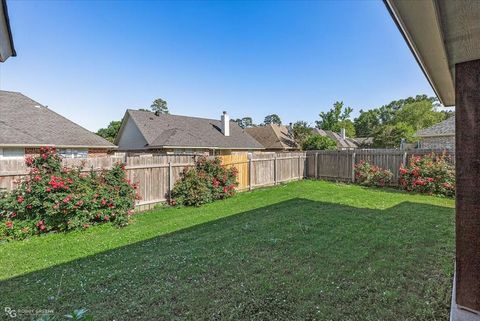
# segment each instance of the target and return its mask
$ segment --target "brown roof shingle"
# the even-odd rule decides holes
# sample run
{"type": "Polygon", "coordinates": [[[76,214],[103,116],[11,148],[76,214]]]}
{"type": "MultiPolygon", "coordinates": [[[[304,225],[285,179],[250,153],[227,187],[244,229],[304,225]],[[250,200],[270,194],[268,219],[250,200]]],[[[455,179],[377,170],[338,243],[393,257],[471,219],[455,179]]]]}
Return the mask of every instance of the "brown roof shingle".
{"type": "Polygon", "coordinates": [[[297,149],[298,145],[297,144],[289,132],[287,127],[279,125],[273,124],[267,125],[248,128],[245,129],[247,133],[251,135],[254,138],[267,149],[297,149]]]}
{"type": "Polygon", "coordinates": [[[357,148],[358,146],[356,142],[352,139],[347,137],[344,140],[341,135],[335,132],[328,130],[326,130],[315,128],[314,127],[313,132],[316,134],[320,134],[318,135],[329,137],[334,140],[337,144],[338,149],[339,148],[357,148]]]}
{"type": "Polygon", "coordinates": [[[147,142],[148,148],[181,147],[206,148],[235,149],[263,149],[263,146],[256,141],[234,122],[230,120],[230,136],[226,136],[222,134],[221,129],[222,124],[220,120],[166,114],[158,115],[148,111],[131,110],[129,109],[126,116],[131,118],[136,125],[147,142]]]}
{"type": "Polygon", "coordinates": [[[416,132],[416,136],[421,137],[444,136],[454,136],[455,134],[455,116],[452,116],[447,119],[430,127],[420,130],[416,132]]]}
{"type": "Polygon", "coordinates": [[[115,146],[106,140],[47,108],[35,101],[18,92],[0,91],[0,145],[34,146],[45,145],[51,145],[59,147],[80,147],[115,148],[115,146]]]}

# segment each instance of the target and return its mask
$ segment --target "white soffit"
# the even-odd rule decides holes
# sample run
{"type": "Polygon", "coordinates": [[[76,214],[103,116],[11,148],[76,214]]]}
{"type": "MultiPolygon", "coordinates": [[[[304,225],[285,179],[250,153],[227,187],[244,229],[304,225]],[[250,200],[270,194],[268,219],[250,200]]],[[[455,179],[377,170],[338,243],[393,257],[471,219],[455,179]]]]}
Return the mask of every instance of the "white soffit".
{"type": "Polygon", "coordinates": [[[438,97],[445,106],[451,106],[455,104],[454,74],[455,64],[472,60],[480,59],[480,1],[472,0],[419,0],[415,1],[401,0],[384,0],[386,5],[438,97]]]}

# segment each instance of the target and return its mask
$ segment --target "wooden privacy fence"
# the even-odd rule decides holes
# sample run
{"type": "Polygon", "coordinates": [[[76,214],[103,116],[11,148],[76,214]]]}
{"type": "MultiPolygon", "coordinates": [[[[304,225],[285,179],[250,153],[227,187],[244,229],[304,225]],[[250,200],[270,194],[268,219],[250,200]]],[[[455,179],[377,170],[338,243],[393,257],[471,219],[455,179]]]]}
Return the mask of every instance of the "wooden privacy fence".
{"type": "MultiPolygon", "coordinates": [[[[148,209],[154,204],[167,201],[170,197],[171,191],[176,181],[180,179],[180,175],[183,170],[194,166],[198,155],[138,155],[121,157],[117,156],[110,156],[98,158],[76,159],[63,159],[63,165],[68,166],[82,166],[82,171],[97,171],[110,168],[117,162],[124,162],[127,176],[132,182],[140,184],[138,191],[141,199],[137,203],[137,209],[148,209]]],[[[219,156],[225,166],[235,166],[238,170],[238,179],[239,183],[238,190],[245,190],[257,187],[271,185],[297,179],[305,178],[305,153],[257,154],[252,154],[244,154],[219,156]]],[[[10,190],[15,188],[15,182],[27,174],[28,170],[23,159],[14,159],[12,160],[0,160],[0,190],[10,190]]]]}
{"type": "MultiPolygon", "coordinates": [[[[385,169],[389,169],[393,174],[393,185],[398,184],[398,168],[414,155],[425,155],[433,150],[414,150],[410,151],[377,149],[377,150],[331,151],[315,151],[292,153],[268,153],[229,155],[219,156],[223,164],[230,167],[235,166],[238,170],[238,190],[251,190],[258,187],[274,185],[284,182],[302,179],[306,177],[348,182],[354,182],[354,166],[362,160],[385,169]]],[[[171,190],[185,168],[193,167],[198,155],[138,155],[136,156],[111,156],[99,158],[77,159],[64,159],[63,163],[67,166],[83,166],[82,170],[86,171],[107,169],[117,162],[124,162],[126,166],[127,177],[133,182],[139,184],[139,192],[141,199],[137,204],[139,209],[145,209],[154,204],[166,201],[170,198],[171,190]]],[[[27,174],[27,169],[22,158],[11,160],[0,160],[0,190],[10,190],[16,187],[14,182],[27,174]]],[[[433,151],[439,154],[443,151],[433,151]]],[[[455,154],[450,154],[453,160],[455,154]]]]}
{"type": "Polygon", "coordinates": [[[251,190],[257,187],[267,186],[289,181],[301,179],[305,178],[305,153],[262,153],[260,154],[245,154],[218,156],[222,159],[222,163],[227,166],[233,166],[237,168],[238,172],[238,190],[251,190]]]}
{"type": "MultiPolygon", "coordinates": [[[[412,156],[422,156],[433,152],[439,154],[446,152],[442,150],[421,149],[409,150],[377,149],[371,149],[369,150],[356,150],[348,151],[344,150],[332,151],[311,151],[307,152],[307,170],[306,177],[313,178],[350,182],[354,182],[355,178],[354,174],[355,165],[363,161],[391,171],[393,175],[392,185],[398,185],[399,177],[399,169],[401,165],[406,163],[412,156]]],[[[454,152],[448,152],[451,162],[454,162],[454,152]]]]}
{"type": "Polygon", "coordinates": [[[306,157],[305,153],[270,153],[268,154],[252,154],[249,160],[249,188],[250,190],[257,187],[275,185],[279,183],[302,179],[305,178],[305,170],[306,172],[305,161],[306,157]]]}
{"type": "Polygon", "coordinates": [[[237,179],[239,183],[237,189],[242,190],[248,189],[249,183],[249,163],[248,154],[244,153],[246,154],[228,155],[218,156],[222,160],[222,164],[228,167],[233,167],[237,168],[238,172],[237,179]]]}

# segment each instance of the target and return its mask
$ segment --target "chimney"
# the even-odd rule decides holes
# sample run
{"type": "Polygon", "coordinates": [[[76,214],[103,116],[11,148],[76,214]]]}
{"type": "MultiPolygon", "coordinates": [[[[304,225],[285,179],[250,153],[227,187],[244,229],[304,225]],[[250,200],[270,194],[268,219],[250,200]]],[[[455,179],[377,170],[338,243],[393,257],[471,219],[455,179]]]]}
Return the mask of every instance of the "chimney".
{"type": "Polygon", "coordinates": [[[346,139],[346,133],[345,128],[341,128],[340,133],[340,135],[342,139],[346,139]]]}
{"type": "Polygon", "coordinates": [[[289,134],[292,135],[293,133],[293,127],[292,122],[290,122],[287,128],[289,134]]]}
{"type": "Polygon", "coordinates": [[[230,129],[229,124],[230,126],[230,120],[229,116],[226,111],[223,111],[223,115],[221,116],[222,128],[221,127],[222,133],[226,136],[230,136],[230,129]]]}

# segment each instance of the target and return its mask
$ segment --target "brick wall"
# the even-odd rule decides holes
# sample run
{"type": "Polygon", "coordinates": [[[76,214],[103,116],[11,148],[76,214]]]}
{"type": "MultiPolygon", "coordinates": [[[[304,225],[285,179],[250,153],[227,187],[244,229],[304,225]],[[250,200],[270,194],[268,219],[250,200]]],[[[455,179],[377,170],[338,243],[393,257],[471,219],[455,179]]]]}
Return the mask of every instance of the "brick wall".
{"type": "Polygon", "coordinates": [[[35,155],[39,155],[40,153],[40,148],[26,147],[25,150],[25,155],[31,155],[31,156],[35,155]]]}
{"type": "Polygon", "coordinates": [[[92,149],[92,148],[88,150],[88,158],[90,158],[103,157],[108,156],[108,150],[106,149],[92,149]]]}
{"type": "MultiPolygon", "coordinates": [[[[89,149],[88,150],[88,157],[90,158],[103,157],[108,156],[108,150],[106,149],[97,149],[91,148],[89,149]]],[[[40,153],[40,148],[32,147],[26,147],[25,150],[25,155],[32,155],[30,156],[39,155],[40,153]]]]}

